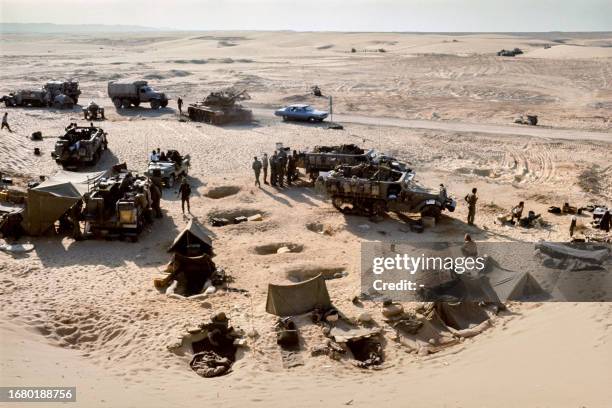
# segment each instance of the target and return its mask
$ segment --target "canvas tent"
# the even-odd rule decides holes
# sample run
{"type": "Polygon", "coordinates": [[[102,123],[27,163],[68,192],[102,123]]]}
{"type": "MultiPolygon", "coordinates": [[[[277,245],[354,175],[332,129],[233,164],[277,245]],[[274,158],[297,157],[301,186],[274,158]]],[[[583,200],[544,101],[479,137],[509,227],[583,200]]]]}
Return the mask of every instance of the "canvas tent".
{"type": "Polygon", "coordinates": [[[331,302],[324,278],[320,274],[312,279],[295,284],[289,285],[279,285],[269,284],[266,308],[266,312],[279,316],[292,316],[302,314],[311,311],[316,308],[327,309],[331,307],[331,302]]]}
{"type": "Polygon", "coordinates": [[[64,214],[87,193],[90,187],[101,178],[105,176],[106,171],[82,173],[60,171],[52,176],[36,187],[28,190],[25,223],[24,221],[26,231],[31,235],[41,235],[51,227],[64,214]]]}
{"type": "Polygon", "coordinates": [[[180,232],[170,247],[168,251],[178,253],[187,256],[200,256],[204,254],[211,256],[213,255],[212,246],[212,241],[205,230],[203,226],[193,219],[188,224],[185,229],[180,232]]]}
{"type": "Polygon", "coordinates": [[[489,280],[499,299],[503,302],[511,300],[523,300],[530,297],[545,295],[544,291],[534,277],[529,272],[511,272],[495,271],[489,275],[489,280]]]}

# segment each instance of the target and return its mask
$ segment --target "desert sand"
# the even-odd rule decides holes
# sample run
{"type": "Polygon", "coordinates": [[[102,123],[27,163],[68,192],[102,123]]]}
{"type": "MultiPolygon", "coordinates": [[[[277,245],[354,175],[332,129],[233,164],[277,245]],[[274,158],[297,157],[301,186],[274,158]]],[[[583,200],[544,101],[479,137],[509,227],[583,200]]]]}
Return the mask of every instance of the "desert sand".
{"type": "MultiPolygon", "coordinates": [[[[164,218],[147,229],[137,243],[74,240],[55,236],[32,238],[35,251],[15,258],[0,251],[0,376],[2,385],[77,385],[78,407],[155,407],[221,403],[227,406],[289,406],[543,407],[606,407],[612,399],[610,387],[612,307],[609,303],[514,303],[494,320],[492,329],[428,358],[409,353],[386,332],[384,370],[368,371],[324,357],[311,357],[308,349],[323,339],[320,329],[299,317],[305,366],[283,370],[272,327],[276,318],[264,311],[268,282],[289,283],[289,273],[310,268],[340,268],[349,274],[327,282],[334,305],[349,317],[367,310],[381,322],[380,306],[366,301],[362,310],[350,301],[360,291],[360,243],[381,240],[460,240],[467,231],[478,241],[567,241],[570,217],[545,213],[549,205],[601,203],[612,206],[612,36],[608,34],[456,34],[240,32],[170,33],[87,35],[2,35],[2,92],[38,85],[51,78],[78,78],[82,92],[79,104],[94,100],[106,107],[107,120],[98,124],[108,133],[110,150],[94,168],[103,169],[124,161],[135,171],[145,171],[148,151],[158,147],[191,154],[192,215],[182,216],[175,189],[164,191],[164,218]],[[314,145],[352,143],[379,150],[410,163],[420,183],[433,188],[442,182],[460,203],[456,212],[445,215],[437,226],[416,237],[394,214],[377,224],[363,217],[342,215],[306,184],[280,190],[253,186],[252,156],[273,152],[276,141],[299,151],[314,145]],[[176,300],[158,292],[151,283],[169,259],[168,246],[193,215],[208,226],[214,237],[215,261],[235,279],[233,286],[248,290],[250,295],[220,292],[202,300],[176,300]],[[154,112],[145,107],[116,112],[105,91],[108,80],[146,78],[156,88],[191,103],[218,88],[230,86],[248,90],[257,122],[253,125],[218,127],[180,120],[173,100],[168,108],[154,112]],[[229,375],[213,379],[199,378],[189,367],[189,355],[178,356],[165,348],[178,335],[216,312],[225,311],[235,326],[260,333],[240,355],[229,375]],[[310,86],[317,84],[334,98],[334,118],[346,127],[339,132],[322,126],[284,123],[270,114],[274,108],[302,101],[326,110],[328,101],[310,95],[310,86]],[[520,201],[544,217],[545,226],[529,229],[498,225],[496,217],[520,201]],[[210,228],[208,216],[262,213],[264,221],[210,228]],[[462,197],[475,185],[480,196],[475,228],[467,225],[462,197]],[[259,255],[256,246],[286,242],[303,245],[302,252],[259,255]],[[214,200],[205,194],[215,186],[236,186],[237,193],[214,200]],[[527,113],[539,114],[539,127],[512,124],[514,117],[527,113]],[[496,50],[521,47],[526,53],[513,58],[496,57],[496,50]]],[[[30,108],[7,109],[14,133],[0,132],[0,170],[13,176],[19,185],[59,169],[50,156],[54,140],[69,122],[83,122],[79,106],[72,111],[30,108]],[[40,130],[45,137],[41,142],[29,141],[30,133],[40,130]],[[35,146],[42,150],[42,156],[32,155],[35,146]]],[[[581,234],[591,234],[587,215],[578,218],[581,234]]]]}

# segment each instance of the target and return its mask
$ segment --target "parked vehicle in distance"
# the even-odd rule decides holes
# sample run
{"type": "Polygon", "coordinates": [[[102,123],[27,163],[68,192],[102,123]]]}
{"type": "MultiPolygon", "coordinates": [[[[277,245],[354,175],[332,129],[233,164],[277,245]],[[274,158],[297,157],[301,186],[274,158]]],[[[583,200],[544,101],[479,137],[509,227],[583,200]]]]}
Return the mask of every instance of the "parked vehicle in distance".
{"type": "Polygon", "coordinates": [[[132,105],[138,107],[142,103],[150,103],[151,109],[157,109],[168,106],[168,98],[165,93],[159,92],[150,87],[147,81],[142,81],[124,82],[118,82],[112,81],[108,83],[108,94],[117,109],[128,108],[132,105]]]}
{"type": "Polygon", "coordinates": [[[320,122],[324,120],[328,115],[328,111],[321,111],[315,109],[309,105],[301,104],[295,104],[276,110],[275,115],[283,118],[283,120],[307,121],[312,122],[320,122]]]}
{"type": "Polygon", "coordinates": [[[2,101],[4,102],[6,107],[14,107],[21,106],[25,107],[29,106],[34,107],[47,107],[50,103],[48,94],[43,90],[25,89],[10,93],[2,97],[2,101]]]}

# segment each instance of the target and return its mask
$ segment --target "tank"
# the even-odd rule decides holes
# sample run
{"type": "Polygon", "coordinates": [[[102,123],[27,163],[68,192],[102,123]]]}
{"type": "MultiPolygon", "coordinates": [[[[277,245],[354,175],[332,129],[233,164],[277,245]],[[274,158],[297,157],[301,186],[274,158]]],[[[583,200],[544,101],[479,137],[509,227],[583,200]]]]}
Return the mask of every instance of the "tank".
{"type": "Polygon", "coordinates": [[[191,120],[195,121],[208,123],[214,125],[222,125],[232,123],[247,123],[252,121],[252,111],[243,107],[238,101],[249,100],[250,96],[244,91],[238,92],[230,88],[216,92],[211,92],[203,101],[188,105],[188,115],[191,120]]]}

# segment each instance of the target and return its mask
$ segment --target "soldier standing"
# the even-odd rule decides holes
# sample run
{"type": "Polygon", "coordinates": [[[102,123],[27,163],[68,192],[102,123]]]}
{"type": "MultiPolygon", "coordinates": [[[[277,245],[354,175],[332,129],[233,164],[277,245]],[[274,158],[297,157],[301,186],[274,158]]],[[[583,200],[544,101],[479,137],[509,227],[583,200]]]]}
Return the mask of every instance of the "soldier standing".
{"type": "Polygon", "coordinates": [[[295,157],[293,155],[289,155],[287,165],[287,183],[290,187],[292,184],[292,182],[294,178],[296,167],[295,157]]]}
{"type": "Polygon", "coordinates": [[[190,213],[190,205],[189,200],[191,193],[191,188],[186,179],[184,177],[179,188],[179,194],[181,198],[181,206],[183,214],[185,213],[185,203],[187,204],[187,208],[189,213],[190,213]]]}
{"type": "Polygon", "coordinates": [[[268,158],[267,153],[264,153],[262,159],[263,176],[264,184],[268,184],[267,178],[268,168],[268,158]]]}
{"type": "Polygon", "coordinates": [[[261,170],[262,169],[262,165],[261,160],[260,162],[256,156],[255,156],[252,164],[252,168],[255,174],[255,185],[261,187],[261,184],[259,179],[261,170]]]}
{"type": "Polygon", "coordinates": [[[270,159],[270,168],[271,172],[270,179],[270,183],[273,187],[277,185],[277,174],[278,158],[277,153],[275,150],[274,152],[270,159]]]}
{"type": "Polygon", "coordinates": [[[162,213],[160,203],[162,194],[160,189],[156,183],[151,179],[151,187],[150,189],[152,205],[151,206],[153,211],[156,218],[162,218],[162,213]]]}
{"type": "Polygon", "coordinates": [[[474,224],[475,215],[476,211],[476,204],[478,200],[477,192],[477,188],[473,188],[471,193],[465,196],[465,200],[468,204],[468,213],[467,222],[470,226],[474,224]]]}
{"type": "Polygon", "coordinates": [[[177,104],[179,112],[179,116],[182,116],[182,111],[183,101],[181,97],[179,96],[177,99],[177,104]]]}
{"type": "Polygon", "coordinates": [[[287,158],[285,153],[282,151],[279,155],[278,164],[278,179],[280,187],[284,187],[284,179],[286,171],[287,165],[287,158]]]}
{"type": "Polygon", "coordinates": [[[8,112],[5,112],[2,119],[2,124],[0,130],[2,130],[6,127],[10,133],[13,133],[8,123],[8,118],[7,120],[8,112]]]}

